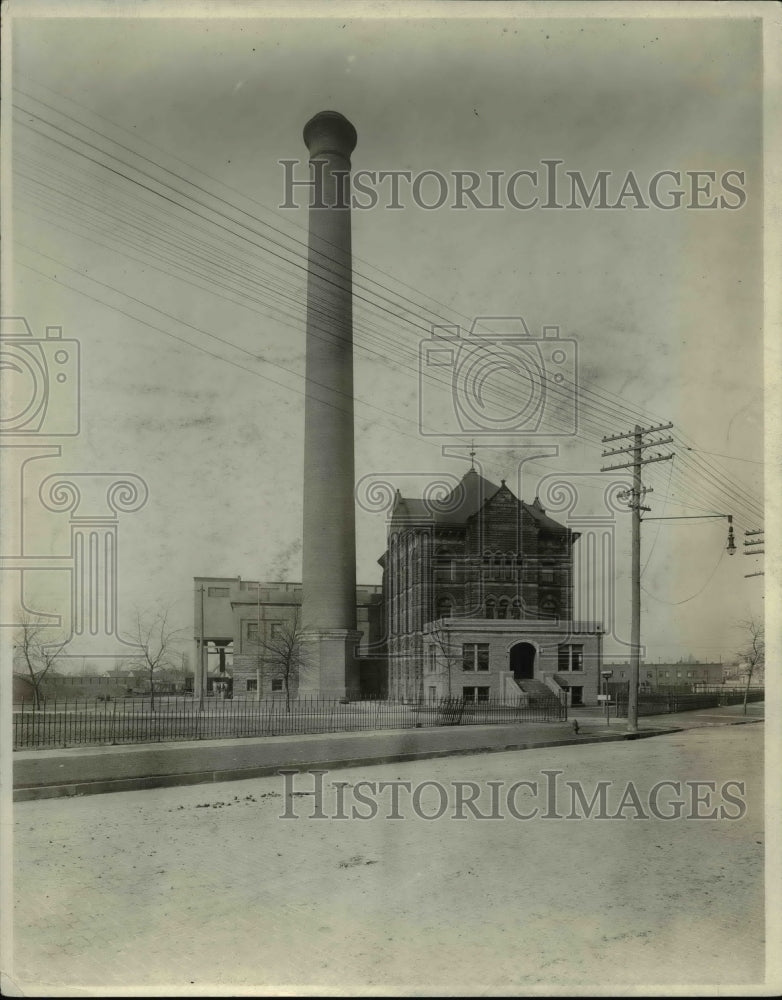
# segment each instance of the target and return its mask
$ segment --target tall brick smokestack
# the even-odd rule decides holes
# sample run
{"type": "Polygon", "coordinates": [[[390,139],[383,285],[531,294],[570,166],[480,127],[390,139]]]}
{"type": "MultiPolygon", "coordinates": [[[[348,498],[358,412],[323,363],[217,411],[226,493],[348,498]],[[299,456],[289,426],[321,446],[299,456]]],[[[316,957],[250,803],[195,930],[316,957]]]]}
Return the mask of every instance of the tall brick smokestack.
{"type": "Polygon", "coordinates": [[[313,117],[304,127],[303,137],[309,151],[312,174],[315,180],[310,204],[307,307],[303,535],[302,663],[299,694],[333,698],[358,691],[358,672],[355,650],[360,634],[356,630],[356,570],[355,533],[351,218],[349,187],[350,157],[358,138],[354,127],[342,114],[326,110],[313,117]]]}

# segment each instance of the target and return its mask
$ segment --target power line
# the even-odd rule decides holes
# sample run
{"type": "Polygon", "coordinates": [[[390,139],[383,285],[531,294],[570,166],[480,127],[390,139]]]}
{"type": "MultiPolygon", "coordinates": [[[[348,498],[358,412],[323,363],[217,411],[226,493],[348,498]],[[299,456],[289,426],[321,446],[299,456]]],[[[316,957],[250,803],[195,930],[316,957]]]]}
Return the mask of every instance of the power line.
{"type": "MultiPolygon", "coordinates": [[[[549,389],[555,392],[555,394],[557,390],[556,386],[549,386],[549,389]]],[[[66,146],[66,148],[73,152],[77,152],[77,155],[83,155],[85,154],[80,154],[76,151],[72,150],[72,147],[66,146]]],[[[100,151],[105,155],[113,156],[113,154],[108,153],[105,151],[100,151]]],[[[94,160],[91,162],[97,162],[99,166],[104,166],[105,168],[105,164],[102,164],[98,161],[94,161],[94,160]]],[[[284,259],[286,263],[292,263],[286,258],[282,258],[280,259],[284,259]]],[[[132,181],[132,178],[127,178],[127,176],[125,175],[120,175],[122,176],[126,179],[131,179],[132,181]]],[[[585,392],[589,393],[591,391],[588,389],[584,389],[585,392]]],[[[185,207],[187,206],[182,206],[178,203],[174,203],[176,204],[180,207],[185,207]]],[[[46,136],[42,133],[38,133],[44,135],[45,138],[52,138],[46,136]]],[[[153,194],[154,193],[160,194],[160,192],[154,192],[153,190],[153,194]]],[[[423,327],[419,327],[419,329],[424,329],[423,327]]],[[[66,134],[72,135],[72,133],[68,133],[66,134]]],[[[240,234],[232,234],[237,236],[240,234]]],[[[181,194],[181,191],[176,193],[181,194]]],[[[78,139],[80,137],[73,137],[78,139]]],[[[209,221],[214,221],[212,220],[206,220],[209,221]]],[[[185,183],[191,183],[189,182],[185,181],[187,182],[185,183]]],[[[115,141],[113,140],[108,140],[111,141],[115,141]]],[[[96,148],[98,147],[94,147],[92,148],[96,148]]],[[[126,148],[128,147],[124,147],[122,148],[126,148]]],[[[160,169],[164,169],[166,168],[162,168],[160,169]]],[[[203,218],[205,217],[199,216],[203,218]]],[[[53,140],[56,141],[58,140],[53,140]]],[[[93,144],[88,144],[91,145],[93,144]]],[[[91,159],[93,158],[88,158],[91,159]]]]}
{"type": "MultiPolygon", "coordinates": [[[[583,386],[581,388],[581,392],[586,395],[595,397],[598,401],[598,409],[602,408],[607,413],[612,411],[612,418],[616,418],[616,415],[620,414],[623,412],[632,412],[622,403],[617,404],[610,399],[598,390],[596,390],[583,386]]],[[[32,129],[30,130],[50,141],[56,142],[75,155],[83,156],[87,155],[75,150],[72,147],[65,143],[61,143],[53,137],[36,129],[32,129]]],[[[111,171],[126,180],[130,180],[135,184],[139,184],[139,181],[113,169],[100,161],[88,156],[86,158],[98,166],[111,171]]],[[[62,132],[70,137],[75,139],[80,142],[86,142],[82,138],[71,133],[49,122],[40,116],[30,112],[25,112],[31,114],[39,120],[62,132]]],[[[218,212],[210,206],[206,206],[194,199],[193,200],[200,206],[205,208],[209,211],[228,219],[233,225],[240,225],[247,228],[245,224],[229,217],[222,213],[218,212]]],[[[172,173],[171,171],[167,171],[167,168],[163,167],[151,160],[147,157],[143,157],[143,154],[139,154],[135,151],[121,144],[108,137],[108,141],[112,142],[129,151],[135,155],[141,156],[149,162],[159,167],[159,169],[172,173]]],[[[274,253],[274,251],[269,251],[267,247],[263,247],[259,245],[255,244],[266,253],[272,253],[286,264],[301,267],[294,261],[292,261],[288,258],[274,253]]],[[[230,205],[223,199],[219,199],[219,196],[214,195],[205,188],[197,185],[193,185],[193,182],[181,177],[173,172],[173,175],[184,181],[186,183],[197,187],[202,191],[206,193],[211,197],[214,197],[230,205]]],[[[707,477],[710,479],[710,485],[724,492],[725,492],[725,487],[720,484],[715,478],[713,474],[710,471],[707,477]]],[[[154,180],[156,184],[164,184],[170,188],[172,187],[159,179],[147,174],[136,167],[131,167],[131,169],[144,174],[154,180]]],[[[108,152],[97,147],[90,143],[87,143],[87,145],[99,152],[104,156],[108,156],[116,159],[115,155],[108,152]]],[[[65,116],[83,126],[98,135],[104,136],[103,134],[87,125],[78,121],[70,116],[65,115],[65,116]]],[[[166,198],[166,196],[161,192],[142,184],[141,186],[156,196],[166,198]]],[[[170,201],[177,207],[190,212],[194,211],[188,206],[184,205],[172,199],[167,199],[170,201]]],[[[193,213],[211,225],[221,225],[213,219],[200,215],[200,213],[193,213]]],[[[412,322],[409,318],[401,317],[397,313],[392,313],[388,310],[384,311],[394,318],[401,319],[408,323],[412,322]]],[[[231,235],[242,240],[246,240],[246,237],[229,230],[225,227],[221,227],[231,235]]],[[[429,332],[425,327],[413,323],[416,328],[422,330],[429,332]]],[[[376,303],[372,303],[369,299],[364,300],[369,304],[374,305],[375,308],[383,308],[382,306],[378,307],[376,303]]],[[[247,213],[235,206],[231,206],[235,211],[239,211],[246,215],[247,213]]],[[[548,386],[549,390],[556,394],[557,391],[556,387],[548,386]]],[[[180,197],[190,197],[181,193],[183,192],[175,191],[180,197]]],[[[287,247],[282,247],[288,252],[296,253],[296,251],[292,251],[287,247]]],[[[51,105],[46,105],[45,102],[41,102],[45,106],[51,109],[51,105]]],[[[65,113],[54,109],[56,113],[64,114],[65,113]]],[[[750,498],[747,502],[754,503],[754,501],[750,498]]],[[[703,493],[704,498],[709,494],[703,493]]],[[[269,224],[263,223],[259,223],[265,226],[269,224]]],[[[37,101],[37,98],[32,98],[37,101]]],[[[280,246],[280,244],[274,244],[280,246]]],[[[594,404],[590,404],[594,407],[594,404]]],[[[278,232],[282,231],[276,230],[278,232]]]]}
{"type": "MultiPolygon", "coordinates": [[[[543,378],[547,383],[547,389],[554,392],[556,395],[556,392],[561,391],[553,383],[549,383],[549,380],[543,378]]],[[[450,385],[446,385],[445,383],[440,383],[450,391],[450,385]]],[[[430,373],[427,373],[427,377],[431,380],[436,381],[440,381],[436,379],[431,379],[430,373]]],[[[416,374],[420,373],[418,368],[415,369],[416,374]]],[[[233,235],[238,235],[237,233],[233,235]]],[[[180,264],[176,266],[181,266],[180,264]]],[[[198,217],[205,218],[200,216],[198,217]]]]}
{"type": "Polygon", "coordinates": [[[657,602],[669,606],[679,606],[685,604],[701,595],[707,587],[715,575],[723,559],[726,550],[722,549],[715,565],[704,583],[698,591],[689,597],[679,601],[667,601],[653,594],[642,585],[641,588],[647,595],[657,602]]]}
{"type": "MultiPolygon", "coordinates": [[[[147,321],[112,304],[96,298],[88,293],[53,276],[39,270],[24,262],[20,261],[23,266],[32,271],[90,299],[98,304],[124,315],[133,320],[142,324],[207,355],[216,360],[223,362],[252,375],[263,379],[284,389],[288,392],[294,392],[299,395],[305,396],[305,391],[294,389],[287,385],[259,372],[210,351],[185,338],[180,337],[161,327],[147,321]]],[[[218,336],[145,303],[141,303],[146,307],[196,331],[216,340],[223,342],[218,336]]],[[[119,291],[111,286],[85,275],[79,275],[113,291],[119,291]]],[[[54,261],[59,264],[77,273],[80,273],[63,262],[54,261]]],[[[413,435],[391,428],[396,433],[413,438],[413,435]]],[[[366,403],[362,400],[355,401],[372,408],[372,404],[366,403]]],[[[342,409],[334,404],[324,403],[338,410],[342,409]]],[[[266,363],[276,367],[283,367],[267,361],[266,363]]],[[[43,256],[49,256],[40,253],[40,251],[33,251],[43,256]]],[[[118,292],[126,297],[126,293],[118,292]]],[[[416,436],[414,440],[420,440],[416,436]]],[[[290,370],[282,368],[286,371],[290,370]]]]}
{"type": "Polygon", "coordinates": [[[685,446],[686,450],[703,454],[720,457],[734,461],[740,461],[759,465],[763,466],[766,463],[762,460],[754,460],[749,458],[710,451],[703,449],[685,446]]]}
{"type": "MultiPolygon", "coordinates": [[[[167,170],[167,168],[163,167],[142,154],[137,154],[143,159],[152,164],[156,166],[160,169],[165,170],[170,173],[178,179],[183,181],[188,184],[192,184],[193,183],[177,174],[167,170]]],[[[78,141],[87,142],[84,140],[80,137],[76,136],[66,130],[60,128],[60,127],[48,122],[48,121],[40,116],[38,116],[33,113],[30,113],[39,120],[45,122],[58,130],[71,137],[76,139],[78,141]]],[[[128,150],[132,153],[135,151],[129,149],[129,147],[123,145],[110,138],[105,136],[97,130],[91,128],[90,126],[85,125],[83,126],[98,135],[104,138],[108,138],[108,141],[113,142],[121,148],[128,150]]],[[[214,195],[201,186],[197,185],[192,185],[205,192],[211,197],[215,197],[220,200],[227,204],[232,208],[237,211],[239,211],[243,214],[247,214],[240,209],[228,202],[214,195]]],[[[85,143],[90,147],[99,151],[105,156],[109,156],[114,159],[118,159],[115,155],[105,150],[99,148],[90,143],[85,143]]],[[[161,182],[158,178],[153,177],[144,171],[140,171],[135,167],[130,167],[133,169],[152,179],[157,183],[164,183],[167,187],[171,188],[171,185],[169,185],[165,182],[161,182]]],[[[596,393],[586,387],[580,387],[583,392],[590,394],[595,395],[599,398],[603,398],[600,393],[596,393]]],[[[549,391],[553,391],[555,395],[559,390],[560,391],[556,385],[549,385],[548,387],[549,391]]],[[[85,155],[74,149],[66,144],[65,148],[69,149],[70,151],[74,152],[78,155],[83,156],[85,155]]],[[[47,137],[45,133],[41,133],[37,130],[32,130],[45,137],[51,139],[56,142],[59,141],[51,138],[53,137],[48,136],[47,137]]],[[[106,167],[106,165],[94,160],[92,157],[86,157],[100,166],[106,167]]],[[[571,392],[577,388],[574,383],[570,383],[568,387],[571,392]]],[[[240,222],[237,223],[237,220],[229,220],[237,224],[241,225],[245,228],[251,228],[240,222]]],[[[119,176],[123,177],[127,180],[134,180],[133,178],[129,178],[125,175],[120,173],[119,176]]],[[[412,324],[419,329],[423,330],[427,332],[425,327],[422,327],[416,324],[412,324]]],[[[204,207],[202,202],[200,202],[196,199],[193,199],[199,206],[204,207]]],[[[186,197],[190,197],[177,190],[176,193],[182,196],[186,197]]],[[[63,115],[73,121],[77,121],[71,117],[73,116],[63,115]]],[[[295,263],[288,260],[288,258],[280,258],[283,259],[288,263],[295,263]]],[[[403,318],[397,315],[399,314],[390,314],[397,318],[403,318]]],[[[39,102],[45,104],[43,105],[51,109],[51,105],[47,105],[43,102],[39,102]]],[[[148,190],[152,190],[145,185],[141,185],[148,190]]],[[[181,207],[186,208],[186,206],[181,206],[180,203],[174,202],[181,207]]],[[[223,217],[228,218],[224,213],[220,213],[223,217]]],[[[275,245],[280,246],[276,241],[272,241],[275,245]]],[[[153,193],[160,195],[160,192],[155,192],[153,189],[153,193]]],[[[262,225],[266,226],[269,224],[263,223],[258,223],[262,225]]],[[[209,208],[210,211],[216,211],[215,209],[209,208]]],[[[613,406],[616,404],[610,403],[609,405],[613,406]]],[[[275,232],[280,232],[279,230],[275,230],[275,232]]],[[[386,301],[390,301],[391,300],[383,299],[386,301]]],[[[413,321],[407,320],[408,323],[413,321]]],[[[384,307],[380,306],[381,310],[384,307]]],[[[442,319],[442,316],[437,318],[442,319]]],[[[32,98],[36,101],[38,99],[32,98]]],[[[83,124],[82,122],[77,124],[83,124]]],[[[112,169],[111,167],[106,169],[112,169]]],[[[254,219],[253,221],[259,221],[254,219]]],[[[241,235],[239,234],[233,234],[236,235],[241,235]]],[[[389,310],[384,310],[387,312],[389,310]]],[[[285,248],[286,250],[289,248],[285,248]]]]}

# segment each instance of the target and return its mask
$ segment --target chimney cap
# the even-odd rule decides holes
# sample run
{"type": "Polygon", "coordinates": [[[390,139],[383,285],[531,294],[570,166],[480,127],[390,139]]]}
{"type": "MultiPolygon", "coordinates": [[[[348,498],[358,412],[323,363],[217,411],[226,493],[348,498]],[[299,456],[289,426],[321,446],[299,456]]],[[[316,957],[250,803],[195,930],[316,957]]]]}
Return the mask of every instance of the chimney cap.
{"type": "Polygon", "coordinates": [[[311,157],[325,153],[335,153],[344,157],[348,160],[357,143],[357,136],[356,129],[348,119],[339,112],[326,110],[319,112],[304,125],[303,136],[311,157]]]}

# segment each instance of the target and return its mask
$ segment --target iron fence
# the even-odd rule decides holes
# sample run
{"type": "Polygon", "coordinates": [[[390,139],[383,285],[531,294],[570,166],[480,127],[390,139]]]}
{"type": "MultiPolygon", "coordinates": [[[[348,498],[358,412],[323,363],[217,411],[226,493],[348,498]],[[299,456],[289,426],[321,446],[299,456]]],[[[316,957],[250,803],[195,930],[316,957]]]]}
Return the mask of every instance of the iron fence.
{"type": "MultiPolygon", "coordinates": [[[[640,690],[638,694],[638,716],[665,714],[738,704],[743,704],[745,696],[745,688],[729,688],[720,686],[694,691],[680,687],[656,688],[649,690],[640,690]]],[[[616,714],[622,715],[627,713],[628,697],[627,684],[621,689],[616,691],[616,714]]],[[[748,703],[761,701],[765,699],[764,688],[751,688],[746,693],[748,703]]]]}
{"type": "Polygon", "coordinates": [[[404,729],[439,726],[561,721],[567,718],[566,702],[555,698],[532,705],[496,700],[467,701],[455,698],[410,703],[381,700],[343,701],[339,700],[297,699],[286,705],[285,699],[251,700],[247,699],[207,700],[201,709],[196,698],[181,697],[156,697],[154,709],[148,699],[130,698],[111,700],[81,699],[55,699],[42,702],[37,709],[33,701],[20,702],[13,711],[13,744],[15,749],[38,749],[92,745],[108,745],[389,729],[404,729]]]}

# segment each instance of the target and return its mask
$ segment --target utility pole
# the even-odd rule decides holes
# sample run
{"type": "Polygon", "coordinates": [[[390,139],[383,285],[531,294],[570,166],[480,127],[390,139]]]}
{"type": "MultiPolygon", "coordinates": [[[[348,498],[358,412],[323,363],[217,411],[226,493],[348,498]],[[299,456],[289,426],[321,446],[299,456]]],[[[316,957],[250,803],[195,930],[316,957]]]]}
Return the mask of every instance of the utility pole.
{"type": "Polygon", "coordinates": [[[261,701],[261,683],[262,679],[261,674],[261,639],[261,582],[259,576],[258,581],[258,634],[256,638],[256,644],[257,652],[255,660],[255,701],[261,701]]]}
{"type": "MultiPolygon", "coordinates": [[[[753,530],[744,530],[745,537],[751,537],[749,541],[744,540],[744,555],[750,555],[755,556],[764,554],[764,529],[755,529],[753,530]]],[[[745,574],[745,578],[765,575],[763,571],[753,572],[754,573],[745,574]]]]}
{"type": "Polygon", "coordinates": [[[638,733],[638,695],[640,668],[640,629],[641,609],[640,586],[641,567],[640,561],[641,525],[641,512],[651,510],[641,502],[645,494],[653,491],[642,486],[641,472],[642,466],[656,462],[671,460],[674,454],[644,456],[644,449],[672,443],[673,437],[651,440],[645,443],[644,436],[652,434],[656,435],[673,427],[672,423],[645,428],[636,425],[632,432],[603,437],[603,444],[632,438],[632,446],[603,451],[603,457],[632,454],[631,461],[605,467],[601,471],[609,471],[621,469],[632,469],[633,478],[632,487],[625,495],[632,515],[631,558],[631,650],[627,732],[632,735],[638,733]]]}

